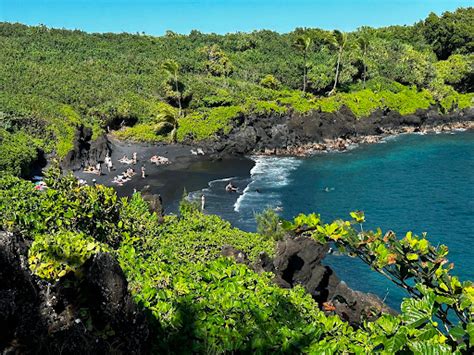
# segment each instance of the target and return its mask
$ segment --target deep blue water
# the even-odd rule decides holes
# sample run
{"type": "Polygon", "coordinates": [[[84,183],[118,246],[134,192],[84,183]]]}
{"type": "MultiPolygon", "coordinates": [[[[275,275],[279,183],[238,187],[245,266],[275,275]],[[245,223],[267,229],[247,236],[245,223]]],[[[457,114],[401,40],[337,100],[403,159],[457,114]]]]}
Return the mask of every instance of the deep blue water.
{"type": "MultiPolygon", "coordinates": [[[[401,237],[409,230],[418,233],[427,232],[429,240],[434,244],[443,243],[450,248],[449,259],[456,264],[454,272],[463,279],[474,279],[474,132],[458,132],[454,134],[404,135],[389,139],[380,144],[360,146],[348,152],[321,154],[307,159],[267,157],[255,157],[256,164],[251,173],[251,177],[233,179],[239,190],[238,195],[224,192],[225,179],[211,182],[205,191],[207,212],[218,214],[242,229],[252,231],[256,228],[254,214],[268,206],[282,208],[281,216],[288,219],[300,213],[319,212],[325,221],[341,218],[350,219],[349,212],[355,210],[364,210],[369,228],[380,226],[383,230],[392,229],[401,237]]],[[[403,292],[358,260],[344,256],[329,255],[325,260],[350,287],[363,291],[376,293],[393,307],[398,308],[403,292]]]]}

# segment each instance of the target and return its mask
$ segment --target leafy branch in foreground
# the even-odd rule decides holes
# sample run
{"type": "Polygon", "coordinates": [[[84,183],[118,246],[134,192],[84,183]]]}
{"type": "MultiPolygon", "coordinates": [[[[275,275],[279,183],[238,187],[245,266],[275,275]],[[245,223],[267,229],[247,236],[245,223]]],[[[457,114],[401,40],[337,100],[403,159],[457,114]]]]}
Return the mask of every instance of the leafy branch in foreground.
{"type": "Polygon", "coordinates": [[[315,214],[297,216],[293,222],[286,221],[282,222],[283,227],[295,235],[303,235],[311,237],[322,243],[334,242],[342,252],[358,257],[365,263],[397,285],[407,291],[413,298],[405,299],[401,305],[403,322],[412,327],[419,329],[423,328],[431,332],[439,331],[436,318],[441,321],[447,336],[451,344],[461,344],[458,348],[464,350],[474,345],[474,325],[473,321],[474,307],[474,287],[471,281],[461,282],[457,277],[450,274],[454,266],[447,261],[448,248],[444,245],[435,247],[431,245],[424,234],[420,237],[408,232],[403,239],[397,239],[393,230],[383,234],[380,228],[375,231],[364,231],[362,226],[365,221],[365,217],[363,211],[351,212],[352,221],[338,220],[328,224],[322,223],[319,215],[315,214]],[[458,324],[454,324],[453,317],[458,318],[458,324]]]}

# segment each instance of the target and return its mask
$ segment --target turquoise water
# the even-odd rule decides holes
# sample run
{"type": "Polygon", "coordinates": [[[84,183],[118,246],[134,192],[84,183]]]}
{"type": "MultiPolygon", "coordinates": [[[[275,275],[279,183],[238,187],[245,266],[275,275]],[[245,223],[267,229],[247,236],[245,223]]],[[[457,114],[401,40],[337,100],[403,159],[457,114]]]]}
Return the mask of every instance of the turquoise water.
{"type": "MultiPolygon", "coordinates": [[[[237,195],[224,192],[227,179],[212,181],[204,191],[208,211],[222,216],[240,228],[251,231],[255,230],[254,214],[268,206],[282,208],[280,214],[287,219],[299,213],[319,212],[325,221],[341,218],[349,219],[349,211],[364,210],[369,228],[380,226],[384,230],[393,229],[400,237],[410,230],[416,233],[427,232],[430,240],[433,244],[444,243],[450,248],[449,258],[456,266],[454,272],[462,278],[474,280],[474,132],[458,132],[454,134],[404,135],[389,139],[380,144],[360,146],[348,152],[324,154],[305,159],[291,158],[255,157],[256,164],[249,179],[236,178],[232,180],[239,188],[237,195]]],[[[393,307],[398,308],[403,292],[358,260],[344,256],[329,255],[325,260],[350,287],[363,291],[376,293],[393,307]]]]}

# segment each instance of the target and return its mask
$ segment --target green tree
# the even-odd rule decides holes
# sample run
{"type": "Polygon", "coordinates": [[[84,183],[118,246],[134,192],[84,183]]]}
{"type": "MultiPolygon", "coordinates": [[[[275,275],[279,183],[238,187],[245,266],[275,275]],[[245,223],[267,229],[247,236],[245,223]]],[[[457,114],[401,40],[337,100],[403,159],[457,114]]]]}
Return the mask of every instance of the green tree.
{"type": "Polygon", "coordinates": [[[303,57],[303,92],[306,92],[307,84],[307,73],[308,65],[307,61],[308,57],[308,52],[309,52],[311,48],[313,43],[311,37],[310,37],[306,35],[302,35],[298,37],[297,37],[293,45],[296,49],[302,53],[303,57]]]}
{"type": "Polygon", "coordinates": [[[160,111],[156,117],[154,128],[156,134],[168,133],[171,128],[170,137],[171,142],[176,143],[177,139],[177,132],[179,123],[178,123],[181,116],[180,111],[171,106],[167,105],[162,107],[160,111]]]}
{"type": "Polygon", "coordinates": [[[180,92],[179,85],[178,77],[180,68],[178,63],[174,60],[166,60],[162,65],[162,67],[169,76],[170,76],[174,83],[176,94],[177,92],[177,98],[179,111],[178,114],[180,117],[182,114],[182,93],[180,92]]]}
{"type": "Polygon", "coordinates": [[[232,73],[234,69],[233,65],[228,57],[224,51],[217,45],[213,43],[213,45],[202,48],[201,52],[205,54],[207,58],[205,65],[206,69],[211,75],[216,76],[220,76],[227,77],[232,73]]]}
{"type": "Polygon", "coordinates": [[[335,94],[339,78],[341,62],[344,51],[348,41],[347,34],[341,31],[335,30],[331,38],[331,43],[337,50],[337,58],[335,74],[334,81],[333,89],[329,92],[329,96],[335,94]]]}
{"type": "Polygon", "coordinates": [[[427,41],[433,48],[439,59],[447,59],[452,53],[471,53],[474,49],[474,33],[473,29],[474,17],[474,12],[472,7],[459,9],[452,13],[446,11],[440,18],[432,12],[421,25],[422,31],[427,41]]]}
{"type": "Polygon", "coordinates": [[[370,37],[368,32],[367,29],[363,28],[358,38],[358,43],[361,53],[363,68],[363,86],[365,89],[367,77],[367,54],[369,49],[370,41],[370,37]]]}
{"type": "Polygon", "coordinates": [[[455,88],[462,91],[473,91],[474,67],[474,54],[466,55],[455,54],[450,56],[447,60],[437,62],[435,65],[436,73],[436,77],[440,79],[445,83],[451,85],[455,88]]]}

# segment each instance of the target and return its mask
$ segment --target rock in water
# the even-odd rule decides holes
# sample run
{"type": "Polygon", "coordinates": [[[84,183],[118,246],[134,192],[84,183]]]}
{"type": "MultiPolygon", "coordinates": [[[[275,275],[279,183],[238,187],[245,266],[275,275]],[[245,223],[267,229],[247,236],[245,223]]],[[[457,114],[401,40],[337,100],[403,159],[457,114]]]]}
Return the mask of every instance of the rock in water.
{"type": "Polygon", "coordinates": [[[280,287],[289,288],[300,284],[309,292],[324,311],[331,313],[335,313],[353,325],[358,326],[366,319],[372,320],[376,318],[382,313],[389,313],[394,314],[395,312],[387,306],[375,295],[352,290],[345,283],[339,279],[330,267],[321,264],[330,246],[321,244],[310,238],[302,237],[287,237],[278,243],[276,254],[271,263],[266,255],[261,257],[261,261],[255,268],[273,272],[275,276],[275,281],[280,287]]]}

